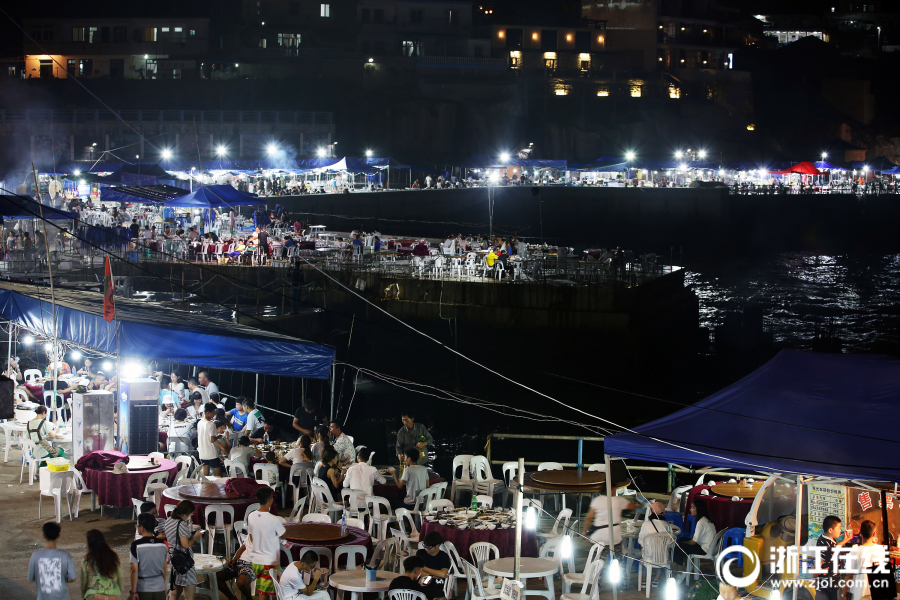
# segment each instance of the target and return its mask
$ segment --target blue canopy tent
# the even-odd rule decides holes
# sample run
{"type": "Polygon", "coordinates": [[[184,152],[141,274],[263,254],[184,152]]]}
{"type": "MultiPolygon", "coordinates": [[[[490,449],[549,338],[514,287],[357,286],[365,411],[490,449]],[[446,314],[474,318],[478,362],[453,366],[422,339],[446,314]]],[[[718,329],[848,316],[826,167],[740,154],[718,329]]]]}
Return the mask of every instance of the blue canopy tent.
{"type": "Polygon", "coordinates": [[[361,159],[353,157],[344,157],[338,161],[329,165],[314,169],[315,171],[326,172],[338,172],[345,171],[351,173],[375,173],[379,170],[367,164],[361,159]]]}
{"type": "Polygon", "coordinates": [[[75,214],[57,209],[44,205],[41,208],[36,201],[30,200],[24,197],[8,195],[0,195],[0,220],[31,219],[37,219],[43,214],[43,219],[58,220],[71,220],[77,218],[75,214]]]}
{"type": "Polygon", "coordinates": [[[211,208],[230,208],[234,206],[241,206],[265,204],[265,202],[258,199],[256,195],[240,191],[229,185],[205,185],[186,195],[163,202],[164,207],[211,208]]]}
{"type": "MultiPolygon", "coordinates": [[[[213,368],[254,372],[262,374],[327,379],[335,353],[334,349],[297,338],[268,332],[195,313],[162,307],[157,304],[116,298],[116,321],[108,322],[103,319],[103,294],[77,290],[57,289],[55,293],[57,309],[58,338],[112,355],[117,353],[116,331],[118,326],[118,355],[123,358],[138,358],[198,365],[213,368]]],[[[0,287],[0,315],[15,324],[43,336],[53,337],[48,288],[4,282],[0,287]]]]}
{"type": "Polygon", "coordinates": [[[183,188],[165,185],[152,185],[148,186],[137,186],[105,187],[101,189],[101,202],[119,202],[132,203],[136,202],[147,203],[161,203],[190,194],[189,190],[183,188]]]}
{"type": "Polygon", "coordinates": [[[365,160],[366,164],[379,169],[389,168],[396,169],[409,169],[412,167],[408,164],[404,164],[389,157],[380,158],[376,157],[367,157],[365,160]]]}
{"type": "Polygon", "coordinates": [[[900,445],[900,414],[895,410],[900,402],[900,361],[886,356],[829,354],[782,351],[773,359],[740,381],[685,409],[636,428],[636,433],[622,433],[606,438],[604,452],[610,456],[658,462],[708,466],[882,481],[900,481],[900,466],[894,460],[900,445]],[[843,419],[851,415],[853,422],[877,424],[873,429],[846,428],[843,419]]]}
{"type": "Polygon", "coordinates": [[[883,175],[891,174],[889,175],[900,175],[900,166],[899,166],[884,170],[882,172],[883,175]]]}

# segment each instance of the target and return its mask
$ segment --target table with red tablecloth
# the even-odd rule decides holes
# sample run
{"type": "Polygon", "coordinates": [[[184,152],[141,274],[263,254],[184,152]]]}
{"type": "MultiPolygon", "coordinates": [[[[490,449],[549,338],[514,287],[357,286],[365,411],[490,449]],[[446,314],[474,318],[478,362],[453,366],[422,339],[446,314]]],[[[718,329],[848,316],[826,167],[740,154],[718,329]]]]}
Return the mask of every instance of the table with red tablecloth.
{"type": "Polygon", "coordinates": [[[112,469],[99,469],[85,468],[82,475],[87,487],[94,491],[100,504],[106,506],[115,506],[121,508],[132,508],[132,498],[143,498],[147,482],[151,475],[161,472],[168,472],[167,485],[173,485],[179,466],[176,462],[166,459],[160,459],[160,466],[154,469],[131,471],[121,474],[115,474],[112,469]]]}
{"type": "MultiPolygon", "coordinates": [[[[253,504],[259,503],[254,495],[240,499],[216,500],[207,501],[190,498],[195,508],[192,520],[192,524],[198,524],[204,528],[206,527],[205,510],[207,506],[219,506],[226,505],[232,507],[234,511],[234,521],[242,521],[245,517],[246,509],[253,504]]],[[[160,503],[159,512],[161,517],[165,515],[165,506],[170,505],[176,505],[183,500],[178,493],[176,488],[171,488],[163,490],[160,503]]],[[[274,515],[278,515],[277,503],[273,503],[269,512],[274,515]]]]}
{"type": "MultiPolygon", "coordinates": [[[[515,526],[506,529],[484,530],[467,529],[461,530],[455,527],[441,525],[435,521],[424,520],[420,529],[419,540],[423,539],[426,534],[432,531],[440,533],[443,540],[453,543],[461,557],[465,560],[476,563],[470,556],[469,547],[476,542],[488,542],[493,544],[498,548],[500,558],[515,556],[515,526]]],[[[534,531],[523,528],[521,556],[538,557],[538,546],[534,531]]]]}
{"type": "Polygon", "coordinates": [[[745,526],[745,518],[749,512],[753,502],[752,498],[735,501],[730,497],[720,496],[713,493],[714,486],[706,485],[698,485],[691,489],[688,494],[685,506],[685,515],[689,514],[690,507],[695,498],[703,499],[706,503],[709,511],[709,519],[715,526],[717,531],[735,527],[741,528],[745,526]],[[702,490],[710,490],[708,495],[703,495],[702,490]]]}
{"type": "Polygon", "coordinates": [[[285,540],[283,543],[284,547],[288,550],[294,560],[299,560],[301,556],[303,547],[324,547],[330,549],[333,556],[338,547],[354,545],[364,546],[366,549],[366,562],[372,557],[373,547],[371,537],[365,530],[355,527],[347,526],[347,537],[338,541],[293,542],[285,540]]]}

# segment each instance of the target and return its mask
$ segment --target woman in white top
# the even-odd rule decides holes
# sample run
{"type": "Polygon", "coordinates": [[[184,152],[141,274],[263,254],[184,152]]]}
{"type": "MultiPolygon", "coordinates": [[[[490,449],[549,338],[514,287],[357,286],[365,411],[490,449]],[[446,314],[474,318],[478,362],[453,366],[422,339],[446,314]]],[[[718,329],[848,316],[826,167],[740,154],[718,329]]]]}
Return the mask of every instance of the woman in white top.
{"type": "Polygon", "coordinates": [[[173,392],[181,399],[184,395],[184,391],[185,387],[181,377],[178,373],[172,372],[170,376],[171,381],[168,387],[169,390],[173,392]]]}
{"type": "Polygon", "coordinates": [[[694,498],[689,514],[695,519],[695,526],[694,533],[691,539],[683,537],[677,541],[678,547],[675,552],[675,561],[686,565],[687,555],[706,555],[710,552],[712,544],[717,532],[715,527],[708,517],[708,508],[704,499],[694,498]]]}
{"type": "MultiPolygon", "coordinates": [[[[594,541],[609,546],[610,534],[608,528],[609,507],[606,495],[598,495],[591,501],[589,510],[585,518],[585,534],[594,541]]],[[[613,496],[611,500],[613,523],[613,544],[618,545],[622,542],[621,524],[623,511],[636,509],[639,505],[629,502],[624,496],[613,496]]]]}
{"type": "Polygon", "coordinates": [[[851,590],[853,600],[859,600],[866,596],[871,596],[867,571],[872,571],[873,565],[886,564],[887,559],[884,546],[877,544],[876,525],[872,520],[865,520],[860,527],[861,544],[852,548],[852,560],[850,564],[854,565],[856,573],[853,577],[853,586],[851,590]]]}

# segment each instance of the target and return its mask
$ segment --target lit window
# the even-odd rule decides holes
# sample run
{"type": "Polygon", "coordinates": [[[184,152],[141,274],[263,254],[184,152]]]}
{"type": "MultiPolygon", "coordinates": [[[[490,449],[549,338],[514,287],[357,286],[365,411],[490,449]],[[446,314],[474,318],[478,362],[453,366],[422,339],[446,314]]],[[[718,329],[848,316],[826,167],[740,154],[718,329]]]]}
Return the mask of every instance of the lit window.
{"type": "Polygon", "coordinates": [[[521,51],[510,51],[510,67],[515,69],[520,68],[521,64],[521,51]]]}
{"type": "Polygon", "coordinates": [[[608,97],[609,95],[609,89],[605,87],[601,87],[603,88],[598,89],[597,94],[598,97],[608,97]]]}
{"type": "Polygon", "coordinates": [[[677,87],[673,85],[669,85],[669,97],[675,99],[680,98],[680,88],[677,87]]]}
{"type": "Polygon", "coordinates": [[[162,27],[161,30],[162,33],[168,33],[170,30],[170,28],[168,27],[162,27]]]}
{"type": "Polygon", "coordinates": [[[176,27],[172,30],[176,33],[181,33],[183,32],[183,28],[181,27],[176,27]]]}
{"type": "Polygon", "coordinates": [[[539,33],[536,32],[532,33],[532,40],[538,40],[538,34],[539,33]]]}
{"type": "Polygon", "coordinates": [[[564,86],[560,86],[555,89],[554,94],[558,96],[563,96],[568,95],[568,89],[564,86]]]}
{"type": "Polygon", "coordinates": [[[498,36],[499,38],[503,38],[505,34],[506,33],[502,30],[498,31],[498,36]]]}
{"type": "Polygon", "coordinates": [[[631,97],[641,97],[642,93],[642,91],[641,86],[636,85],[631,87],[630,93],[631,97]]]}
{"type": "Polygon", "coordinates": [[[330,17],[330,4],[328,4],[322,3],[324,4],[320,4],[320,17],[322,17],[326,18],[330,17]]]}
{"type": "Polygon", "coordinates": [[[190,30],[189,33],[190,36],[194,36],[196,35],[196,31],[194,30],[190,30]]]}
{"type": "Polygon", "coordinates": [[[571,34],[567,34],[566,37],[566,41],[570,41],[572,40],[572,36],[571,34]]]}

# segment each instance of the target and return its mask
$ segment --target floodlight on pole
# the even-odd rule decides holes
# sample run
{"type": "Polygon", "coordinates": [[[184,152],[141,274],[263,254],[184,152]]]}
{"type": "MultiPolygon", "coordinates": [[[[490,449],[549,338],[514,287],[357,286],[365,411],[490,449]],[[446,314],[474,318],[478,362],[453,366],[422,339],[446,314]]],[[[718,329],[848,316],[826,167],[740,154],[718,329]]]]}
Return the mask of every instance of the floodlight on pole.
{"type": "Polygon", "coordinates": [[[675,152],[675,158],[677,159],[681,159],[683,155],[682,150],[681,152],[680,150],[675,152]]]}
{"type": "Polygon", "coordinates": [[[75,170],[74,173],[75,176],[79,176],[81,172],[79,171],[81,170],[75,170]]]}
{"type": "Polygon", "coordinates": [[[500,154],[500,158],[501,162],[505,163],[509,162],[510,158],[510,154],[506,152],[504,152],[500,154]]]}
{"type": "Polygon", "coordinates": [[[367,157],[371,157],[373,153],[372,154],[372,150],[365,150],[367,151],[365,153],[367,157]]]}
{"type": "Polygon", "coordinates": [[[326,150],[323,148],[318,148],[317,153],[318,156],[320,157],[324,157],[326,154],[326,150]]]}
{"type": "Polygon", "coordinates": [[[165,160],[169,160],[171,157],[171,150],[165,148],[162,152],[162,156],[165,160]]]}
{"type": "Polygon", "coordinates": [[[700,150],[698,153],[698,157],[701,159],[705,159],[707,155],[707,152],[704,150],[700,150]]]}
{"type": "Polygon", "coordinates": [[[226,153],[226,149],[225,147],[220,145],[216,148],[216,152],[217,156],[224,156],[226,153]]]}
{"type": "Polygon", "coordinates": [[[827,158],[827,152],[822,152],[821,157],[823,161],[827,158]]]}
{"type": "Polygon", "coordinates": [[[635,153],[631,151],[627,151],[629,152],[626,152],[626,160],[631,161],[633,161],[635,158],[635,153]]]}
{"type": "Polygon", "coordinates": [[[49,352],[51,351],[53,347],[52,343],[48,342],[44,344],[44,347],[45,351],[49,352]]]}
{"type": "Polygon", "coordinates": [[[267,147],[267,153],[271,155],[276,153],[278,149],[276,145],[274,144],[268,144],[267,147]]]}

